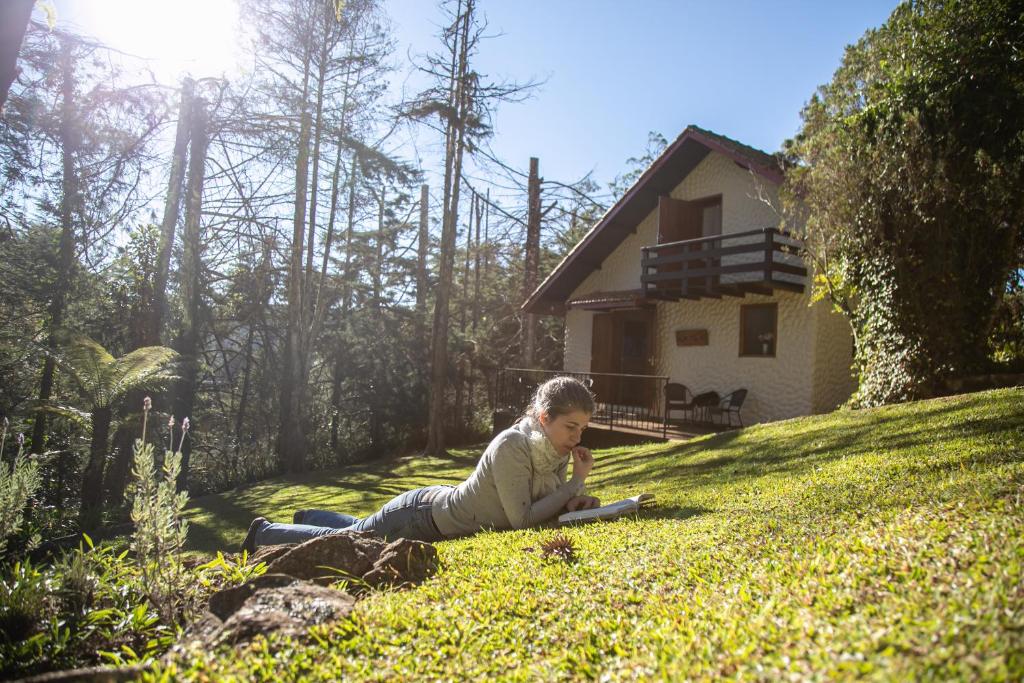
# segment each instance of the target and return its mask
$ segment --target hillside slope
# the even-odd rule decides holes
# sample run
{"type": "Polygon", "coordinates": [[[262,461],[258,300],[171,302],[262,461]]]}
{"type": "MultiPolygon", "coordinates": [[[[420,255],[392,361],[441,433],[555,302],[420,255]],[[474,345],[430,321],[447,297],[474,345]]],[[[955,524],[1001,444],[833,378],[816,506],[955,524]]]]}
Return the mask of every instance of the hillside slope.
{"type": "MultiPolygon", "coordinates": [[[[525,681],[576,678],[752,678],[1021,679],[1024,666],[1024,390],[1002,390],[871,410],[797,419],[691,441],[598,452],[590,491],[609,501],[644,490],[657,494],[658,506],[631,519],[569,529],[578,559],[572,564],[544,559],[533,549],[556,532],[549,529],[493,533],[437,544],[444,567],[438,575],[414,590],[377,593],[362,601],[350,621],[316,632],[311,644],[277,642],[241,652],[205,653],[171,667],[180,675],[331,679],[499,678],[525,681]]],[[[446,460],[411,458],[389,466],[342,475],[273,481],[242,491],[200,500],[191,512],[199,549],[237,542],[254,512],[285,520],[296,507],[325,506],[363,514],[401,490],[429,483],[458,481],[470,471],[478,451],[446,460]]]]}

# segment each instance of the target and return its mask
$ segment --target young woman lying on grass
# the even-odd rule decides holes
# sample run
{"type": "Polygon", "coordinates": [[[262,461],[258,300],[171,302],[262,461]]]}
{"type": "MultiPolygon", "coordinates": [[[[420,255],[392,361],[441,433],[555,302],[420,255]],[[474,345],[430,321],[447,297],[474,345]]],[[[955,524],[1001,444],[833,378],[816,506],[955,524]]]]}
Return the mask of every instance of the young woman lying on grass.
{"type": "Polygon", "coordinates": [[[594,398],[585,385],[572,377],[556,377],[539,386],[524,417],[492,440],[469,478],[456,487],[441,485],[424,487],[400,494],[370,516],[362,519],[345,514],[321,510],[300,510],[295,513],[292,524],[272,523],[261,516],[252,521],[242,547],[251,553],[260,545],[299,543],[315,537],[346,531],[371,531],[387,539],[406,538],[430,542],[470,534],[482,529],[519,529],[543,523],[565,510],[572,511],[600,506],[597,498],[583,495],[584,483],[594,464],[592,452],[578,444],[594,410],[594,398]],[[573,476],[566,478],[570,453],[573,461],[573,476]]]}

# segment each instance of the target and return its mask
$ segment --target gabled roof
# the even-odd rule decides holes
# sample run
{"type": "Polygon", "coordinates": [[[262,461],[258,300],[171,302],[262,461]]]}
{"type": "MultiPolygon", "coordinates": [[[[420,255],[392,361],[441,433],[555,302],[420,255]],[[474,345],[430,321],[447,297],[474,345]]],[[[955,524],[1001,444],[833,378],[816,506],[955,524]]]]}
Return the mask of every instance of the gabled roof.
{"type": "Polygon", "coordinates": [[[668,195],[710,152],[716,151],[730,158],[736,163],[777,185],[782,184],[783,174],[777,159],[769,154],[708,130],[690,124],[644,172],[627,192],[602,217],[539,286],[521,307],[525,312],[544,313],[560,309],[572,293],[621,243],[658,204],[660,196],[668,195]]]}

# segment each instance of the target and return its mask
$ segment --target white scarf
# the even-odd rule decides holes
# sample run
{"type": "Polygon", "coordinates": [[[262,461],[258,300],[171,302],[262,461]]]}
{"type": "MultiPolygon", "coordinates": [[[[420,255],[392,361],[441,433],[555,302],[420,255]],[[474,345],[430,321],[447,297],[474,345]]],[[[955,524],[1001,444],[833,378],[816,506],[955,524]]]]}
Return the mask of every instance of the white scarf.
{"type": "Polygon", "coordinates": [[[535,418],[529,416],[522,419],[517,425],[518,429],[528,436],[532,469],[531,490],[531,497],[534,502],[553,492],[560,485],[564,482],[564,473],[568,463],[569,455],[560,455],[547,437],[540,422],[535,418]]]}

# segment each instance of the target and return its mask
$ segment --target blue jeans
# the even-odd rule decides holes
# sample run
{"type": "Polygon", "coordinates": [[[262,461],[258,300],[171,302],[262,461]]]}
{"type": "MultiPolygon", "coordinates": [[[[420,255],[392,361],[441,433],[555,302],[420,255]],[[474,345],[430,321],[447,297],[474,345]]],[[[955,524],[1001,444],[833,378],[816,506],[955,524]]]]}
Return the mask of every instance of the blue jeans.
{"type": "Polygon", "coordinates": [[[304,513],[302,524],[267,523],[256,532],[256,545],[299,543],[321,536],[346,531],[371,531],[389,540],[404,538],[428,542],[434,542],[443,539],[434,522],[432,512],[432,502],[440,494],[452,488],[448,486],[430,486],[403,493],[391,500],[371,516],[361,519],[346,514],[319,510],[311,510],[304,513]]]}

